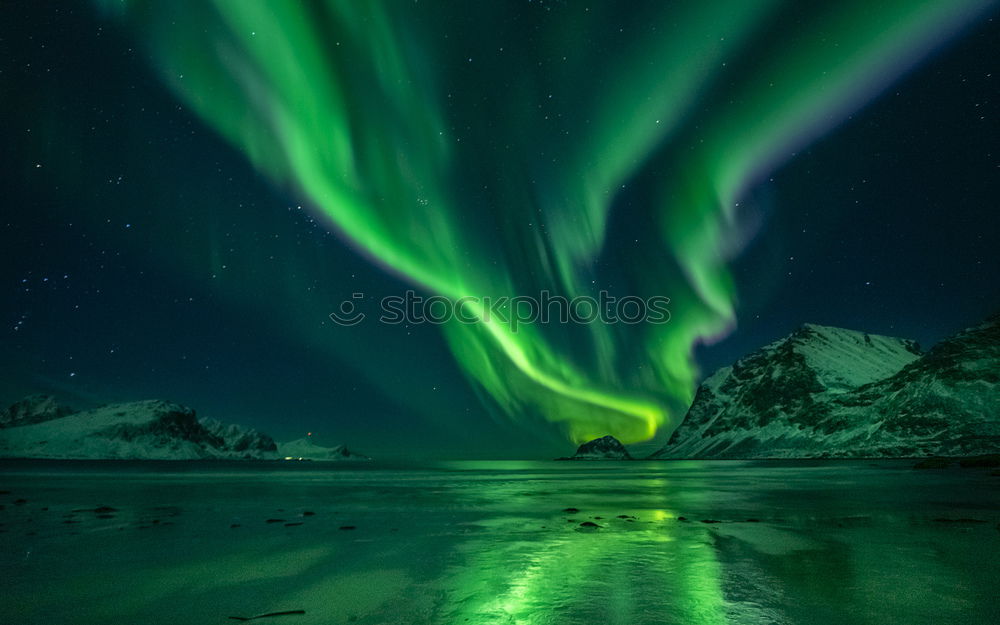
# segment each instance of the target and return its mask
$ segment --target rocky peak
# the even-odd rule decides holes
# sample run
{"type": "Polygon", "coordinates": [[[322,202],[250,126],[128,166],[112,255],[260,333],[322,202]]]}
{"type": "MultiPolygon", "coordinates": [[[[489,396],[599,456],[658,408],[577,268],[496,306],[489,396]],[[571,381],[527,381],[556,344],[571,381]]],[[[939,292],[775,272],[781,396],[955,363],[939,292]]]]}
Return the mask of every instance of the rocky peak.
{"type": "Polygon", "coordinates": [[[630,460],[632,457],[622,443],[612,436],[608,435],[603,437],[589,441],[579,446],[576,452],[571,459],[604,460],[630,460]]]}
{"type": "Polygon", "coordinates": [[[1000,425],[996,424],[1000,397],[1000,316],[994,315],[983,323],[945,339],[923,355],[914,341],[810,324],[715,373],[701,385],[686,416],[669,441],[654,457],[712,457],[721,458],[839,456],[883,456],[984,453],[1000,442],[1000,425]]]}
{"type": "Polygon", "coordinates": [[[60,418],[73,413],[73,409],[60,405],[52,395],[35,394],[26,397],[14,403],[4,411],[0,412],[0,428],[32,424],[60,418]]]}

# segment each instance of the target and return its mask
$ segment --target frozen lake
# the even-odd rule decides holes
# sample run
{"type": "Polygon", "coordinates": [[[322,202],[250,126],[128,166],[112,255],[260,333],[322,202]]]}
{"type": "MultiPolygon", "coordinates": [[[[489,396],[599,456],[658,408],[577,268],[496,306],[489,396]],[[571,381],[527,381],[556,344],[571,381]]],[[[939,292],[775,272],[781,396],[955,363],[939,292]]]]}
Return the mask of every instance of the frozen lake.
{"type": "Polygon", "coordinates": [[[267,624],[685,624],[960,624],[1000,622],[1000,478],[987,469],[913,470],[911,461],[734,462],[710,461],[577,463],[571,462],[443,462],[416,466],[241,463],[17,462],[0,463],[0,572],[2,623],[225,623],[229,617],[300,609],[306,614],[260,619],[267,624]]]}

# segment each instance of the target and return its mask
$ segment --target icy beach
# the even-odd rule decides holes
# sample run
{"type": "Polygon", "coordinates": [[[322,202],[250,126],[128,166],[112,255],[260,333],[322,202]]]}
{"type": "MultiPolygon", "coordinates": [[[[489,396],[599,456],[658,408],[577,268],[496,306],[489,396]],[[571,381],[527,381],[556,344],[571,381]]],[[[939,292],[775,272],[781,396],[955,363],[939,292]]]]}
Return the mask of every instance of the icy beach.
{"type": "Polygon", "coordinates": [[[4,461],[0,468],[0,534],[4,595],[0,621],[12,623],[225,623],[230,617],[303,610],[259,620],[266,623],[453,624],[471,623],[621,624],[798,623],[905,625],[998,622],[995,592],[1000,583],[1000,479],[991,468],[914,470],[912,461],[699,461],[576,463],[534,462],[444,462],[420,465],[285,463],[4,461]]]}

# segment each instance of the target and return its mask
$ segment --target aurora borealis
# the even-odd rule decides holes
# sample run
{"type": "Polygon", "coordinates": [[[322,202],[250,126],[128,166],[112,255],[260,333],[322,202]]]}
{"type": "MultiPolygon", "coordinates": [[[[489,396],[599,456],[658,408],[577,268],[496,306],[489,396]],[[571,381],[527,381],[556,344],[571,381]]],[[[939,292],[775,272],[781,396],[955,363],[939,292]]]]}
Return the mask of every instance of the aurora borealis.
{"type": "Polygon", "coordinates": [[[997,622],[1000,542],[1000,365],[1000,0],[39,0],[3,0],[0,13],[0,566],[5,572],[2,621],[18,624],[211,623],[474,625],[908,625],[997,622]],[[522,318],[520,305],[535,302],[550,320],[522,318]],[[461,317],[431,319],[430,301],[461,317]],[[623,302],[647,309],[630,318],[623,302]]]}
{"type": "MultiPolygon", "coordinates": [[[[220,208],[196,188],[165,201],[172,183],[161,180],[146,222],[150,239],[137,246],[180,283],[211,272],[214,297],[232,310],[282,326],[280,341],[306,347],[317,361],[353,361],[377,391],[451,428],[491,411],[541,436],[562,435],[576,442],[611,433],[626,442],[644,441],[677,425],[702,375],[696,351],[740,331],[743,310],[765,289],[742,289],[731,268],[777,214],[795,213],[801,207],[778,204],[757,192],[774,174],[976,25],[996,6],[985,0],[810,3],[733,1],[635,4],[625,11],[611,3],[469,3],[224,1],[212,2],[97,2],[93,19],[135,45],[137,58],[201,124],[264,178],[296,212],[268,199],[220,208]],[[437,329],[459,370],[483,404],[476,414],[441,414],[439,399],[422,399],[383,370],[397,336],[382,328],[331,328],[325,315],[354,292],[388,291],[403,287],[454,299],[555,293],[570,298],[599,292],[671,298],[669,324],[521,325],[516,332],[501,323],[447,324],[437,329]],[[391,282],[347,285],[335,265],[345,262],[344,243],[391,282]],[[304,250],[283,246],[308,228],[308,236],[337,235],[304,250]],[[361,344],[382,356],[357,356],[361,344]]],[[[217,167],[193,147],[186,161],[192,172],[217,167]]],[[[79,165],[52,165],[71,187],[79,165]]],[[[156,180],[157,166],[149,164],[144,179],[156,180]]],[[[72,216],[73,208],[61,205],[54,213],[72,216]]],[[[442,362],[440,345],[427,359],[442,362]]]]}

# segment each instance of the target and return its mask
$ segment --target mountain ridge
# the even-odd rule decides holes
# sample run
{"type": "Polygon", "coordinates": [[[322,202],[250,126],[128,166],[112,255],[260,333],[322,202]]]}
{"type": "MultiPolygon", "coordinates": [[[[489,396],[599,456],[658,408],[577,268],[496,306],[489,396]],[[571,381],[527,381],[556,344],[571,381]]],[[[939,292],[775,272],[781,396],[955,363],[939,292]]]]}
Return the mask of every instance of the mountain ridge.
{"type": "Polygon", "coordinates": [[[1000,440],[1000,315],[992,315],[985,321],[945,339],[923,354],[915,341],[809,324],[715,372],[700,385],[687,414],[666,445],[649,458],[882,457],[945,455],[974,455],[997,450],[1000,440]]]}
{"type": "MultiPolygon", "coordinates": [[[[67,459],[144,459],[167,460],[228,459],[276,460],[291,457],[268,435],[251,428],[198,417],[193,409],[168,400],[144,400],[111,404],[79,412],[60,406],[52,396],[30,395],[0,413],[0,457],[67,459]]],[[[310,443],[309,448],[298,449],[294,459],[324,460],[367,459],[340,446],[332,448],[321,447],[310,443]]]]}

